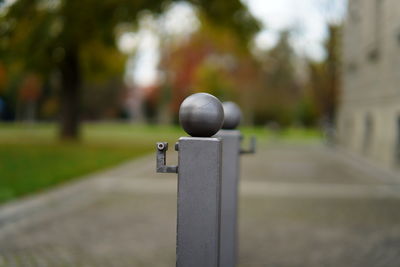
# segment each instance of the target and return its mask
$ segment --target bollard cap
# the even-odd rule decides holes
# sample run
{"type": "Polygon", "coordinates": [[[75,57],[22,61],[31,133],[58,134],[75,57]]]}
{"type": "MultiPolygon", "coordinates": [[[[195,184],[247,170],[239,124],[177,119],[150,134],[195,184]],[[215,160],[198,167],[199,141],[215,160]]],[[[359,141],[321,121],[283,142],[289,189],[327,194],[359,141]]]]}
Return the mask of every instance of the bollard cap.
{"type": "Polygon", "coordinates": [[[180,107],[179,114],[179,119],[180,123],[183,128],[190,136],[197,137],[211,137],[221,129],[223,123],[224,117],[224,113],[222,105],[220,101],[215,97],[207,93],[196,93],[186,98],[182,103],[180,107]]]}
{"type": "Polygon", "coordinates": [[[224,122],[222,128],[225,129],[235,129],[239,124],[241,120],[242,116],[241,110],[240,109],[238,105],[233,102],[227,101],[229,102],[224,102],[222,103],[224,112],[224,122]]]}

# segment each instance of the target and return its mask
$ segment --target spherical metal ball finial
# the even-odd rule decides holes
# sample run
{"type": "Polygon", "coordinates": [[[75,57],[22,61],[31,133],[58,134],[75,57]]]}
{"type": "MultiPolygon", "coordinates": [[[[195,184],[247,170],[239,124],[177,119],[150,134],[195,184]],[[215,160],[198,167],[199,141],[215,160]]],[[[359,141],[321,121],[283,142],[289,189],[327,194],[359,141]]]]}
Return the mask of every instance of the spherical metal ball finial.
{"type": "Polygon", "coordinates": [[[238,105],[233,102],[227,101],[229,102],[224,102],[222,103],[224,112],[224,122],[222,128],[225,129],[235,129],[239,124],[241,120],[242,116],[241,110],[240,109],[238,105]]]}
{"type": "Polygon", "coordinates": [[[180,107],[179,114],[179,120],[181,125],[186,132],[190,135],[194,137],[210,137],[220,130],[223,123],[224,117],[224,113],[222,105],[220,101],[215,97],[209,94],[205,93],[196,93],[186,98],[182,103],[180,107]]]}

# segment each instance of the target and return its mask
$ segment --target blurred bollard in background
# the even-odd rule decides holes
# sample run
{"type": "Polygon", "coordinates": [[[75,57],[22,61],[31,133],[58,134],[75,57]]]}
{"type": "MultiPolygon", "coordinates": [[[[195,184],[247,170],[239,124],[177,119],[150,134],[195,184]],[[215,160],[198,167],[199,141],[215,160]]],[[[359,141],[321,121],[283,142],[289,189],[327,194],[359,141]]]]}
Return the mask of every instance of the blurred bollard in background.
{"type": "Polygon", "coordinates": [[[221,130],[215,135],[222,139],[222,169],[221,192],[221,224],[220,257],[220,266],[228,266],[232,267],[236,266],[238,245],[237,231],[238,213],[238,193],[240,166],[239,168],[240,161],[239,160],[241,136],[240,131],[236,130],[242,118],[241,112],[238,106],[232,102],[223,102],[224,114],[224,122],[221,130]]]}

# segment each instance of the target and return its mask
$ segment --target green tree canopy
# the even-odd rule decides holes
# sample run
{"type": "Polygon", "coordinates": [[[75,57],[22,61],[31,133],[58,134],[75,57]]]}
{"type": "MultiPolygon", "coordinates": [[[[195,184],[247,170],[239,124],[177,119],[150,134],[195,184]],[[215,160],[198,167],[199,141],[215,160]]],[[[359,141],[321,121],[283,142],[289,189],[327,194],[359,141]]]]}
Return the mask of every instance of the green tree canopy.
{"type": "MultiPolygon", "coordinates": [[[[25,71],[32,71],[40,73],[45,76],[51,71],[57,70],[61,73],[60,116],[61,126],[60,130],[61,137],[76,139],[79,133],[80,101],[82,80],[86,78],[82,76],[82,59],[90,51],[92,44],[98,42],[106,46],[115,47],[115,41],[120,29],[125,28],[134,29],[137,25],[140,15],[145,11],[158,14],[164,11],[169,4],[179,1],[171,0],[104,0],[100,1],[94,0],[17,0],[8,7],[3,7],[0,13],[0,60],[6,64],[17,59],[23,62],[21,69],[25,71]]],[[[250,40],[259,27],[258,23],[249,13],[246,8],[240,0],[188,0],[188,2],[198,7],[199,11],[218,27],[229,27],[244,40],[250,40]]]]}

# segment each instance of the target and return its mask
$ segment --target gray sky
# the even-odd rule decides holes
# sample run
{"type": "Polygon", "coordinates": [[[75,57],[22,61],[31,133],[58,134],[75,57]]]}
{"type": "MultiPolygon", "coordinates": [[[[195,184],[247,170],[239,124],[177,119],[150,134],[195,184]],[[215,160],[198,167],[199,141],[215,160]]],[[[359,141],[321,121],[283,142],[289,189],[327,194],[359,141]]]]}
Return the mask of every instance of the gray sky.
{"type": "Polygon", "coordinates": [[[268,48],[274,45],[277,40],[279,31],[290,29],[294,31],[292,39],[292,43],[299,54],[317,59],[321,59],[324,55],[323,50],[321,45],[327,33],[326,28],[327,21],[335,22],[339,21],[343,18],[346,8],[347,0],[243,0],[248,6],[251,13],[263,23],[264,28],[257,36],[255,42],[258,47],[264,48],[268,48]]]}

